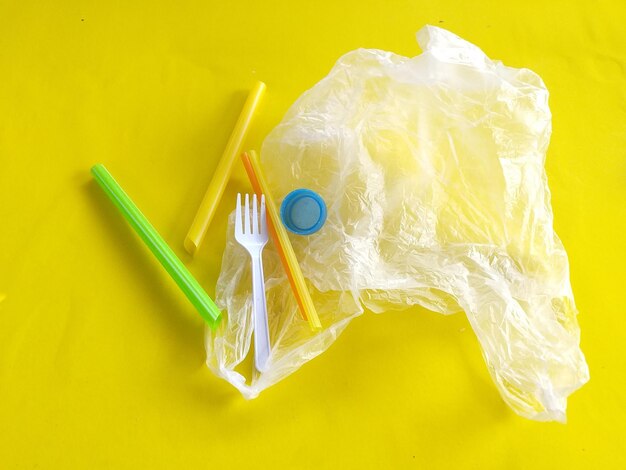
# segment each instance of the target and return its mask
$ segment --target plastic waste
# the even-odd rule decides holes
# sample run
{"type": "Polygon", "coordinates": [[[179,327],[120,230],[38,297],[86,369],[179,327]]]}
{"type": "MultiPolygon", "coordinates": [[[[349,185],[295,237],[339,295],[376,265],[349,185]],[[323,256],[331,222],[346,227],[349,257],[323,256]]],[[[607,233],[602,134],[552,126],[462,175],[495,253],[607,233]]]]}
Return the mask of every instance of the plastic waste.
{"type": "Polygon", "coordinates": [[[308,189],[301,188],[290,192],[282,201],[280,212],[281,221],[290,232],[300,235],[310,235],[320,230],[325,222],[326,216],[326,205],[322,198],[316,193],[308,189]]]}
{"type": "Polygon", "coordinates": [[[217,304],[227,313],[217,329],[206,333],[207,365],[219,376],[234,384],[247,399],[254,397],[327,349],[354,317],[366,310],[377,312],[420,305],[444,315],[464,311],[480,343],[487,367],[504,400],[516,413],[531,419],[565,421],[566,398],[589,379],[588,369],[580,346],[577,313],[570,284],[567,253],[555,232],[544,163],[551,131],[548,91],[538,75],[527,69],[510,68],[488,58],[479,48],[443,29],[426,25],[416,35],[423,54],[410,58],[379,50],[358,49],[342,56],[327,76],[300,97],[264,142],[260,158],[274,195],[279,199],[301,186],[318,192],[327,203],[327,221],[320,231],[307,237],[290,236],[320,318],[323,330],[313,333],[300,315],[272,243],[264,253],[271,345],[272,349],[267,372],[260,373],[240,367],[250,348],[252,329],[250,274],[245,252],[234,240],[232,215],[217,291],[217,304]]]}

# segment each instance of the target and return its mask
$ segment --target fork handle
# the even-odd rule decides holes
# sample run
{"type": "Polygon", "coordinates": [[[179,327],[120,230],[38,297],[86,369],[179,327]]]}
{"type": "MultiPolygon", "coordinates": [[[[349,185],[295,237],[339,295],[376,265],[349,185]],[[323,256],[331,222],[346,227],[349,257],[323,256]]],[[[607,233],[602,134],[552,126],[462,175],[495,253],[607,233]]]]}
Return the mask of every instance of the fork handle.
{"type": "Polygon", "coordinates": [[[270,357],[270,344],[264,279],[263,266],[261,254],[260,253],[256,256],[251,256],[252,262],[253,304],[254,328],[255,362],[256,369],[260,372],[267,370],[269,355],[270,357]]]}

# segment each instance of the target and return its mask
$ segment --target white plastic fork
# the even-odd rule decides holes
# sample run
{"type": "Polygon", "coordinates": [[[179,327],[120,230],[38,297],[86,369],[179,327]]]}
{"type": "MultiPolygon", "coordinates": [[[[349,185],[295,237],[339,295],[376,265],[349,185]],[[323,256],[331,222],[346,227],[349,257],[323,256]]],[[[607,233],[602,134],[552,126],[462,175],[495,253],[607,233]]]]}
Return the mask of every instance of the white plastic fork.
{"type": "Polygon", "coordinates": [[[242,215],[241,194],[237,194],[237,199],[235,229],[235,239],[247,250],[251,257],[252,270],[254,335],[255,357],[255,367],[259,372],[263,372],[267,369],[270,352],[270,344],[265,291],[264,277],[262,259],[262,251],[268,240],[268,233],[266,220],[265,197],[261,196],[260,210],[257,212],[257,196],[253,194],[252,207],[252,214],[250,214],[249,201],[249,195],[245,194],[245,207],[242,215]],[[242,228],[242,217],[244,221],[242,228]]]}

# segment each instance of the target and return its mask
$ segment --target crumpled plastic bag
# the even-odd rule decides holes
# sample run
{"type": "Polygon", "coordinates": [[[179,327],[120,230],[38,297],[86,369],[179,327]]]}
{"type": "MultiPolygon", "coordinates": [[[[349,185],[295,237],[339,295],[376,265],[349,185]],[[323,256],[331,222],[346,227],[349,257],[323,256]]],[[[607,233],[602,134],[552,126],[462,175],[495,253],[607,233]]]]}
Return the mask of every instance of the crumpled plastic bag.
{"type": "Polygon", "coordinates": [[[227,313],[217,331],[206,330],[207,366],[235,386],[247,399],[255,396],[328,348],[353,318],[367,309],[377,313],[418,304],[446,315],[464,310],[480,343],[487,367],[504,400],[517,413],[530,419],[565,421],[566,397],[588,380],[588,369],[579,345],[579,333],[566,253],[555,232],[544,163],[551,132],[551,118],[546,87],[538,75],[529,70],[508,67],[487,57],[479,48],[442,29],[426,25],[416,35],[423,53],[411,59],[385,51],[360,49],[342,56],[327,77],[301,96],[263,143],[261,159],[275,197],[279,200],[295,188],[309,188],[321,194],[328,206],[328,220],[320,232],[307,237],[291,237],[324,329],[314,334],[301,316],[271,241],[265,251],[264,258],[272,351],[269,370],[261,374],[241,364],[250,351],[252,325],[250,268],[247,253],[234,240],[232,215],[217,290],[217,302],[227,313]]]}

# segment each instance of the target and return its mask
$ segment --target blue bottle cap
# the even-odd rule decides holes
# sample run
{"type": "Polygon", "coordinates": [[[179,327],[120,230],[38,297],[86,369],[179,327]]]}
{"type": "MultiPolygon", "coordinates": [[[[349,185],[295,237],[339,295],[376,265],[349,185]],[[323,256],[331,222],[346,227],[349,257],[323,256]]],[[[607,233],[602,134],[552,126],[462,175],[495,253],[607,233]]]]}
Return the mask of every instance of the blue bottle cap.
{"type": "Polygon", "coordinates": [[[280,208],[280,216],[283,223],[288,230],[296,234],[303,235],[309,235],[316,232],[322,227],[325,222],[327,214],[326,206],[320,195],[308,189],[296,189],[288,194],[284,199],[280,208]]]}

